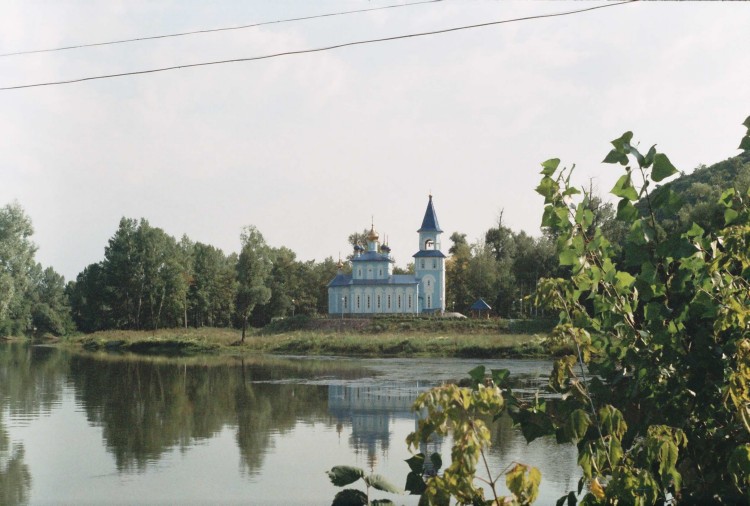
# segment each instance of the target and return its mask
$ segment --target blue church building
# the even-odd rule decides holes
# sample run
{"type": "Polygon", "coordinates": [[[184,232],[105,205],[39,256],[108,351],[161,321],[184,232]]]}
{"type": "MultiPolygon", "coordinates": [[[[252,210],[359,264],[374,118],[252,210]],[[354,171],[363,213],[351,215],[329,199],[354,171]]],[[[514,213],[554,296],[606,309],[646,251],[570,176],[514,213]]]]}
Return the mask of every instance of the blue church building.
{"type": "Polygon", "coordinates": [[[422,224],[419,230],[419,250],[414,255],[415,274],[397,275],[392,273],[392,260],[389,246],[380,244],[379,237],[373,226],[368,234],[366,248],[356,244],[354,251],[351,274],[343,273],[341,264],[337,274],[328,285],[328,312],[332,315],[354,315],[363,316],[377,314],[442,313],[445,309],[445,256],[440,249],[440,236],[443,232],[439,226],[432,199],[430,194],[422,224]]]}

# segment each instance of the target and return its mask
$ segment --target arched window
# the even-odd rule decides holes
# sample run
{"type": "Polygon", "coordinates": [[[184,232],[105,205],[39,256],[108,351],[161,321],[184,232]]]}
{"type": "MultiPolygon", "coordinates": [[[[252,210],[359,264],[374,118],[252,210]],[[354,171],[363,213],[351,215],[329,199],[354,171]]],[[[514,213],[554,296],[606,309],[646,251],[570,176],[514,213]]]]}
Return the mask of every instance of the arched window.
{"type": "Polygon", "coordinates": [[[432,307],[431,302],[431,296],[429,295],[427,295],[427,308],[431,308],[432,307]]]}

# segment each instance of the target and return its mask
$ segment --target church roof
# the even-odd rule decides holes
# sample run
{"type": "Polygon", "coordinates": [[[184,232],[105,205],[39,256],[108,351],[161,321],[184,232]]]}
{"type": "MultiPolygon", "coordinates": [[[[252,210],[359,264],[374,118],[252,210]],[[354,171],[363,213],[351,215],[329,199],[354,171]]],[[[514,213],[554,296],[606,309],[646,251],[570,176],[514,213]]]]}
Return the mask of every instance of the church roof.
{"type": "Polygon", "coordinates": [[[420,283],[414,275],[392,275],[385,279],[353,279],[351,274],[337,274],[328,285],[328,287],[346,286],[350,286],[354,285],[358,286],[379,285],[412,285],[420,283]]]}
{"type": "Polygon", "coordinates": [[[419,251],[413,255],[414,258],[427,257],[446,258],[446,255],[441,252],[442,251],[436,250],[421,250],[419,251]]]}
{"type": "Polygon", "coordinates": [[[372,251],[368,251],[358,256],[353,258],[352,257],[352,262],[363,262],[367,261],[372,262],[393,262],[388,256],[372,251]]]}
{"type": "Polygon", "coordinates": [[[428,204],[423,220],[421,227],[417,232],[443,232],[440,228],[438,222],[436,214],[433,206],[432,199],[432,195],[430,195],[428,204]]]}

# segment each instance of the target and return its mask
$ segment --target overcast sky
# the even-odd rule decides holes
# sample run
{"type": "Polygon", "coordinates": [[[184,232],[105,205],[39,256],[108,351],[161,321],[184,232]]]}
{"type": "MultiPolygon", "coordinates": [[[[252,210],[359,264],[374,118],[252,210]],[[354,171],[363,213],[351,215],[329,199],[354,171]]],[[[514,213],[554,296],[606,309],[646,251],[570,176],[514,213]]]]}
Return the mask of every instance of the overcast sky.
{"type": "MultiPolygon", "coordinates": [[[[255,224],[270,245],[291,247],[302,261],[349,254],[346,236],[371,225],[387,236],[398,264],[404,266],[418,249],[417,232],[431,191],[448,251],[450,233],[460,231],[473,242],[496,223],[501,209],[505,225],[538,236],[543,201],[534,193],[541,162],[554,156],[577,166],[575,181],[607,193],[619,174],[616,167],[601,164],[611,141],[629,129],[646,148],[655,142],[683,172],[736,155],[750,108],[750,3],[653,3],[639,2],[570,16],[519,22],[444,34],[301,55],[56,86],[0,92],[0,206],[17,200],[34,222],[38,261],[72,280],[86,265],[100,261],[121,217],[142,218],[178,238],[184,234],[229,252],[238,250],[241,227],[255,224]]],[[[253,56],[595,6],[597,2],[515,2],[446,0],[436,3],[192,36],[0,58],[0,87],[253,56]]],[[[194,2],[25,0],[0,4],[0,53],[222,27],[403,3],[399,0],[194,2]]]]}

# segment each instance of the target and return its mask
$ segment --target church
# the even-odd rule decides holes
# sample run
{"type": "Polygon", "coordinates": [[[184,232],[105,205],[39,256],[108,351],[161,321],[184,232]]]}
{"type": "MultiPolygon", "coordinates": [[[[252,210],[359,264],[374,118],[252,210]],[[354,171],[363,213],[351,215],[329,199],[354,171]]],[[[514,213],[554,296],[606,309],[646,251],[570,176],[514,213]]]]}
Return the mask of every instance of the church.
{"type": "Polygon", "coordinates": [[[354,251],[351,274],[343,274],[343,264],[339,264],[339,272],[328,285],[328,311],[330,315],[341,315],[366,316],[376,314],[402,314],[443,313],[445,309],[445,256],[440,249],[440,236],[443,232],[439,226],[431,194],[421,226],[418,231],[419,249],[414,255],[415,274],[397,275],[392,273],[392,260],[389,246],[381,245],[373,224],[368,235],[366,248],[356,244],[354,251]]]}

